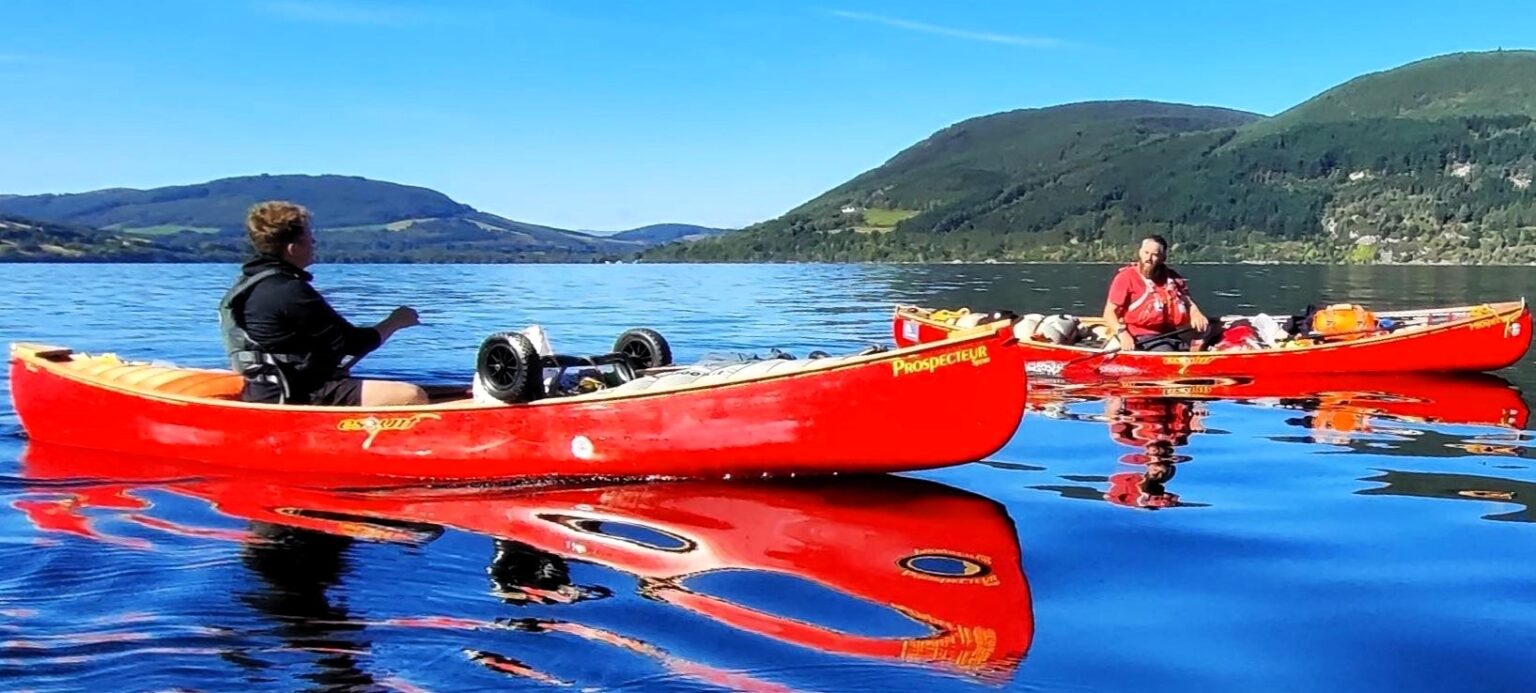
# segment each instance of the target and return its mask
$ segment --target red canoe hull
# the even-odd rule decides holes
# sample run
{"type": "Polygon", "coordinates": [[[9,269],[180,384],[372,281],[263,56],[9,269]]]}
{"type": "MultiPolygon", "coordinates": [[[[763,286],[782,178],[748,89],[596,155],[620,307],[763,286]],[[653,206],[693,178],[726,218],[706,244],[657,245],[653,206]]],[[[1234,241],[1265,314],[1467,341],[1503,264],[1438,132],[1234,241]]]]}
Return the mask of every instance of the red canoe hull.
{"type": "Polygon", "coordinates": [[[102,385],[43,358],[18,356],[13,348],[11,386],[15,409],[33,440],[201,462],[231,468],[442,479],[655,476],[720,477],[759,474],[884,472],[935,467],[980,460],[1003,446],[1015,432],[1026,405],[1022,352],[1004,346],[1013,339],[1004,325],[943,342],[848,359],[831,368],[669,392],[549,400],[517,405],[458,403],[375,409],[260,405],[203,397],[162,396],[118,384],[102,385]]]}
{"type": "MultiPolygon", "coordinates": [[[[1522,302],[1505,304],[1486,315],[1423,330],[1301,348],[1222,352],[1125,352],[1102,356],[1097,350],[1037,341],[1020,341],[1015,344],[1025,355],[1028,373],[1058,375],[1067,381],[1094,381],[1125,378],[1154,379],[1231,376],[1275,377],[1300,374],[1433,372],[1487,372],[1511,366],[1525,356],[1531,344],[1531,314],[1522,302]]],[[[897,345],[928,344],[946,337],[953,328],[906,309],[898,309],[892,324],[897,345]]]]}

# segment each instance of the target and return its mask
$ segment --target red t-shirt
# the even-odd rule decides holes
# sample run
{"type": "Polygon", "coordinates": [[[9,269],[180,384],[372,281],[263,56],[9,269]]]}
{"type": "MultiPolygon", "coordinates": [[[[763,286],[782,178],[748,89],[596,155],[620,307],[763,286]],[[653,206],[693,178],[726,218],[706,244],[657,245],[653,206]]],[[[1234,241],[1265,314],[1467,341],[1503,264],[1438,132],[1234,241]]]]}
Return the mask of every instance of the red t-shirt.
{"type": "Polygon", "coordinates": [[[1147,282],[1134,264],[1121,269],[1112,280],[1107,301],[1118,308],[1121,314],[1121,320],[1133,337],[1139,337],[1166,333],[1179,327],[1186,312],[1183,302],[1187,293],[1185,279],[1171,268],[1166,268],[1162,283],[1154,285],[1152,295],[1138,302],[1147,291],[1147,282]]]}

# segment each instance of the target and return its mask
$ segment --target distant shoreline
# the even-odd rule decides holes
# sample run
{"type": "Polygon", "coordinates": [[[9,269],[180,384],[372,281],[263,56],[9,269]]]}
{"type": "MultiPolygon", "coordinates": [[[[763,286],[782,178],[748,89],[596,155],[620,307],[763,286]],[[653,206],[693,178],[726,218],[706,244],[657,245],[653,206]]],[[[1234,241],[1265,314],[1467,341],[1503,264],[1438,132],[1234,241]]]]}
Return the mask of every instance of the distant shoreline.
{"type": "MultiPolygon", "coordinates": [[[[1020,260],[940,261],[931,262],[901,261],[717,261],[579,262],[563,261],[535,262],[487,262],[345,261],[321,261],[317,264],[332,266],[358,265],[377,266],[525,266],[559,265],[578,266],[628,265],[665,266],[673,265],[718,266],[828,265],[891,266],[1055,265],[1121,266],[1131,262],[1094,260],[1072,261],[1020,260]]],[[[1536,263],[1464,263],[1442,262],[1364,263],[1342,263],[1244,260],[1238,261],[1201,261],[1170,262],[1173,266],[1239,266],[1354,267],[1536,267],[1536,263]]],[[[238,266],[245,260],[152,260],[66,259],[0,259],[0,265],[221,265],[238,266]]]]}

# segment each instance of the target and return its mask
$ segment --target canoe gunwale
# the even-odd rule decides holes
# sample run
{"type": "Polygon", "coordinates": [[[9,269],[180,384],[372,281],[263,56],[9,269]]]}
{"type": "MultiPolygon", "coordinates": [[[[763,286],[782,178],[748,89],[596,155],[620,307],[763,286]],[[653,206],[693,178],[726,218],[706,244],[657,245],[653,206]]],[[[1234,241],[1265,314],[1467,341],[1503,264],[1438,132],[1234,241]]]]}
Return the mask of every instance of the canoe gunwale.
{"type": "MultiPolygon", "coordinates": [[[[783,373],[766,373],[736,380],[683,386],[659,391],[601,391],[577,396],[555,397],[522,403],[488,403],[462,399],[419,405],[356,407],[255,403],[205,396],[166,393],[99,379],[79,372],[68,365],[74,356],[101,358],[109,354],[83,354],[66,347],[14,341],[10,347],[11,361],[33,371],[45,371],[54,376],[88,387],[102,389],[169,404],[217,407],[238,410],[256,409],[289,412],[357,412],[400,413],[480,410],[500,412],[510,408],[553,407],[586,404],[608,404],[722,391],[769,382],[820,376],[961,345],[989,341],[1010,326],[1012,321],[1001,320],[949,332],[945,339],[890,349],[870,354],[844,356],[842,362],[826,367],[783,373]]],[[[172,366],[178,371],[234,374],[227,370],[172,366]]],[[[123,365],[152,365],[146,361],[122,361],[123,365]]],[[[1008,343],[1017,342],[1009,335],[1008,343]]]]}
{"type": "MultiPolygon", "coordinates": [[[[1479,322],[1494,319],[1507,323],[1514,323],[1527,311],[1526,300],[1522,298],[1517,301],[1486,303],[1464,306],[1402,311],[1378,311],[1375,315],[1388,317],[1429,315],[1443,313],[1469,312],[1484,307],[1494,310],[1492,315],[1471,315],[1444,323],[1412,327],[1381,335],[1366,336],[1350,340],[1283,348],[1221,351],[1181,352],[1169,352],[1126,350],[1118,352],[1121,356],[1145,356],[1151,358],[1159,358],[1171,355],[1197,353],[1202,357],[1215,358],[1278,354],[1314,353],[1345,348],[1388,344],[1392,342],[1416,339],[1464,327],[1479,322]]],[[[915,306],[899,306],[893,316],[895,320],[911,320],[945,332],[953,330],[953,326],[914,312],[922,309],[915,306]]],[[[1064,355],[1086,356],[1103,352],[1100,348],[1056,344],[1047,342],[1028,342],[1029,348],[1060,352],[1064,355]]],[[[1078,316],[1081,321],[1103,322],[1097,318],[1078,316]]],[[[1220,319],[1225,320],[1253,317],[1229,315],[1220,319]]]]}

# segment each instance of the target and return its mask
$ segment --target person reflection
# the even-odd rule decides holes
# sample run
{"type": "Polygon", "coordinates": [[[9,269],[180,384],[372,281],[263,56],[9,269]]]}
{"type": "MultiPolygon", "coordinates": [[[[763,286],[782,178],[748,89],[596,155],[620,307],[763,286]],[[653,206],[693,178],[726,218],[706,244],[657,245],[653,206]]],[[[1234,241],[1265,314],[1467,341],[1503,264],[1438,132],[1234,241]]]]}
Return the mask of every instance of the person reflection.
{"type": "Polygon", "coordinates": [[[1177,454],[1177,448],[1188,444],[1191,434],[1205,430],[1195,401],[1171,397],[1128,397],[1112,396],[1106,398],[1106,415],[1112,439],[1119,443],[1139,450],[1121,456],[1118,461],[1123,464],[1142,466],[1143,470],[1135,472],[1122,472],[1111,475],[1105,499],[1112,503],[1127,507],[1155,509],[1181,506],[1179,496],[1167,490],[1167,483],[1176,475],[1176,465],[1192,458],[1177,454]]]}
{"type": "Polygon", "coordinates": [[[523,605],[532,604],[566,604],[610,596],[611,591],[599,586],[577,586],[572,580],[568,563],[561,557],[515,540],[496,538],[494,542],[495,552],[487,570],[494,594],[509,604],[523,605]]]}
{"type": "MultiPolygon", "coordinates": [[[[275,622],[274,632],[291,651],[316,654],[315,671],[300,676],[316,684],[312,690],[361,690],[374,686],[374,678],[360,667],[359,657],[368,653],[371,644],[360,636],[363,626],[354,622],[346,606],[334,602],[327,594],[327,590],[339,584],[348,570],[345,553],[354,540],[344,537],[275,524],[252,521],[251,538],[242,548],[242,561],[262,582],[241,596],[242,601],[275,622]]],[[[248,655],[240,658],[243,666],[264,669],[274,664],[255,660],[248,655]]]]}

